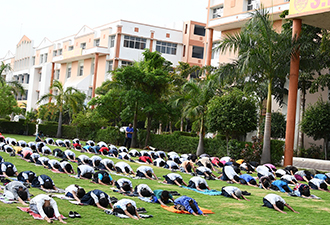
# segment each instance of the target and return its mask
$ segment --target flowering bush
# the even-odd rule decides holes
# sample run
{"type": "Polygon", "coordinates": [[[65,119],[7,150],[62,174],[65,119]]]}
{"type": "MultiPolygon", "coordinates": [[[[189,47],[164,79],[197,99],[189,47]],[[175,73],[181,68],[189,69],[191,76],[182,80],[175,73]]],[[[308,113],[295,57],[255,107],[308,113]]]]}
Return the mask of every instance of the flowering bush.
{"type": "Polygon", "coordinates": [[[253,137],[252,138],[252,143],[246,143],[240,154],[241,158],[248,162],[254,161],[259,162],[261,157],[262,149],[262,138],[258,138],[255,136],[253,137]]]}

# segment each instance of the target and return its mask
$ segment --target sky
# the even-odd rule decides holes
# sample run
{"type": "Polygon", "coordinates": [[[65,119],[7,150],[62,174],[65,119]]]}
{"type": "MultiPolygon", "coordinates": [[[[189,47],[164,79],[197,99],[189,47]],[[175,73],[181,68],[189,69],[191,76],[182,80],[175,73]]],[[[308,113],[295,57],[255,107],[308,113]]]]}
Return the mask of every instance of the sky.
{"type": "Polygon", "coordinates": [[[0,24],[2,29],[0,39],[0,58],[3,58],[9,50],[15,55],[16,45],[24,35],[34,41],[34,46],[38,46],[45,36],[52,41],[77,33],[84,25],[94,28],[120,19],[149,24],[153,25],[170,27],[180,22],[192,20],[206,23],[207,15],[207,0],[51,0],[9,0],[1,2],[0,24]]]}

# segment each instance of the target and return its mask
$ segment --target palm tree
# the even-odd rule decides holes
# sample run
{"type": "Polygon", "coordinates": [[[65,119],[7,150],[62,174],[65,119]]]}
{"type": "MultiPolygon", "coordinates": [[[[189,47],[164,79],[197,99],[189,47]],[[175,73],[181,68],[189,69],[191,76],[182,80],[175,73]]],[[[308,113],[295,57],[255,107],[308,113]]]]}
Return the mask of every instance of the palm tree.
{"type": "Polygon", "coordinates": [[[271,113],[273,81],[275,79],[286,77],[289,72],[289,66],[290,58],[294,51],[295,47],[292,43],[291,33],[285,30],[278,34],[273,27],[273,23],[270,19],[269,15],[265,9],[261,9],[251,13],[251,18],[239,33],[227,36],[222,39],[217,49],[222,53],[228,50],[238,53],[238,57],[235,61],[239,68],[239,75],[253,80],[257,83],[265,82],[268,87],[266,112],[264,136],[263,151],[261,159],[261,163],[271,162],[270,147],[271,113]]]}
{"type": "Polygon", "coordinates": [[[59,112],[58,128],[56,138],[60,138],[62,134],[62,125],[63,115],[64,105],[67,104],[69,105],[73,112],[73,113],[77,113],[77,110],[79,106],[82,102],[81,101],[81,95],[75,93],[80,92],[80,91],[72,87],[68,87],[65,91],[63,85],[60,81],[57,80],[56,79],[50,87],[50,89],[57,90],[57,94],[53,94],[54,92],[43,95],[37,103],[39,104],[41,102],[48,99],[55,99],[55,104],[57,108],[58,106],[59,112]]]}
{"type": "Polygon", "coordinates": [[[5,64],[2,62],[1,61],[0,70],[0,83],[3,85],[7,84],[7,85],[11,87],[12,92],[16,95],[19,93],[24,93],[24,89],[22,85],[17,81],[5,81],[7,80],[3,77],[3,73],[7,71],[11,70],[10,64],[5,64]]]}
{"type": "Polygon", "coordinates": [[[216,88],[215,81],[213,76],[209,74],[210,75],[206,75],[205,79],[201,80],[197,80],[193,79],[189,81],[184,85],[182,89],[185,95],[182,100],[186,103],[183,108],[183,115],[192,118],[199,120],[200,127],[199,138],[199,143],[197,149],[197,154],[198,156],[204,153],[204,145],[205,123],[205,117],[207,110],[207,105],[212,98],[215,94],[217,89],[216,88]]]}

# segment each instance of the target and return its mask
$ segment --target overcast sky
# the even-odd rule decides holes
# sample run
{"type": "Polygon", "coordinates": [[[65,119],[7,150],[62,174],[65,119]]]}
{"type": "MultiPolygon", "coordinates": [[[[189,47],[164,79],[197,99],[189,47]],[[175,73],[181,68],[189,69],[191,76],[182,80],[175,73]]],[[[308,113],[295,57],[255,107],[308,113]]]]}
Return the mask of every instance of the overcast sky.
{"type": "Polygon", "coordinates": [[[12,51],[15,55],[16,45],[24,34],[33,41],[37,47],[45,36],[52,41],[77,33],[82,26],[86,25],[92,28],[114,21],[121,19],[161,26],[170,25],[176,22],[192,20],[200,22],[206,22],[207,16],[207,0],[6,0],[2,0],[0,18],[1,27],[0,58],[4,57],[8,50],[12,51]]]}

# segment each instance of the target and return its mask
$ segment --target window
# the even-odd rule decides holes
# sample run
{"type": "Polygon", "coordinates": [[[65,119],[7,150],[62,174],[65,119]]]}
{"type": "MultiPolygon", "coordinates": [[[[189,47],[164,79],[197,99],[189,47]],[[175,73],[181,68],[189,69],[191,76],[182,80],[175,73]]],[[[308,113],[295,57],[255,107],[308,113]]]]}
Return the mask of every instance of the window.
{"type": "Polygon", "coordinates": [[[109,48],[113,48],[115,44],[115,35],[111,36],[109,38],[109,48]]]}
{"type": "Polygon", "coordinates": [[[203,55],[204,49],[203,47],[193,46],[192,57],[195,58],[203,59],[203,55]]]}
{"type": "Polygon", "coordinates": [[[54,50],[53,53],[54,58],[57,54],[57,50],[54,50]]]}
{"type": "Polygon", "coordinates": [[[188,24],[185,24],[185,32],[183,33],[187,34],[188,28],[188,24]]]}
{"type": "Polygon", "coordinates": [[[83,76],[83,72],[84,68],[83,64],[80,64],[79,69],[78,77],[79,76],[83,76]]]}
{"type": "Polygon", "coordinates": [[[58,55],[62,55],[62,49],[59,49],[58,51],[58,55]]]}
{"type": "Polygon", "coordinates": [[[82,49],[86,49],[86,43],[81,43],[80,46],[82,49]]]}
{"type": "Polygon", "coordinates": [[[145,49],[146,45],[146,39],[142,38],[141,38],[130,36],[125,35],[124,38],[124,47],[138,49],[143,49],[141,50],[145,49]]]}
{"type": "Polygon", "coordinates": [[[92,89],[93,91],[92,87],[89,87],[87,95],[87,99],[91,99],[92,95],[92,89]]]}
{"type": "Polygon", "coordinates": [[[156,44],[156,51],[160,52],[160,53],[176,55],[177,44],[165,42],[157,41],[156,44]]]}
{"type": "Polygon", "coordinates": [[[100,44],[100,39],[95,39],[94,42],[94,46],[99,46],[100,44]]]}
{"type": "Polygon", "coordinates": [[[69,64],[67,64],[67,78],[70,78],[71,76],[71,63],[69,64]]]}
{"type": "Polygon", "coordinates": [[[212,52],[211,59],[214,59],[215,57],[215,53],[216,53],[214,49],[216,48],[219,43],[217,42],[215,43],[213,43],[212,46],[212,52]]]}
{"type": "Polygon", "coordinates": [[[73,46],[69,46],[68,49],[68,51],[72,51],[73,50],[73,46]]]}
{"type": "Polygon", "coordinates": [[[128,61],[122,61],[121,64],[122,67],[129,66],[133,64],[132,62],[128,61]]]}
{"type": "Polygon", "coordinates": [[[40,64],[43,63],[43,55],[41,53],[40,58],[40,64]]]}
{"type": "Polygon", "coordinates": [[[27,100],[28,94],[28,90],[25,90],[25,94],[22,96],[22,100],[27,100]]]}
{"type": "Polygon", "coordinates": [[[203,26],[195,25],[194,30],[194,34],[197,35],[201,36],[205,36],[205,27],[203,26]]]}
{"type": "Polygon", "coordinates": [[[45,63],[47,62],[48,54],[46,52],[44,55],[45,61],[44,59],[45,63]]]}
{"type": "Polygon", "coordinates": [[[21,75],[21,83],[24,83],[24,75],[21,75]]]}
{"type": "Polygon", "coordinates": [[[107,67],[106,72],[109,73],[111,71],[113,71],[113,61],[108,61],[107,63],[107,67]]]}
{"type": "Polygon", "coordinates": [[[186,49],[186,45],[183,45],[183,57],[185,57],[186,49]]]}
{"type": "Polygon", "coordinates": [[[41,82],[42,77],[42,73],[40,73],[39,76],[39,82],[41,82]]]}
{"type": "Polygon", "coordinates": [[[56,70],[55,73],[55,79],[58,80],[59,80],[60,72],[60,70],[56,70]]]}
{"type": "Polygon", "coordinates": [[[37,100],[39,100],[40,96],[40,91],[36,91],[37,93],[37,100]]]}
{"type": "Polygon", "coordinates": [[[29,74],[25,74],[26,78],[26,83],[29,84],[29,79],[30,75],[29,74]]]}
{"type": "Polygon", "coordinates": [[[32,65],[35,65],[35,56],[33,56],[32,59],[32,65]]]}
{"type": "Polygon", "coordinates": [[[212,9],[212,18],[216,18],[224,16],[223,15],[223,6],[220,6],[220,7],[212,9]]]}
{"type": "Polygon", "coordinates": [[[247,3],[247,11],[252,10],[257,8],[257,4],[256,0],[248,0],[247,3]]]}

